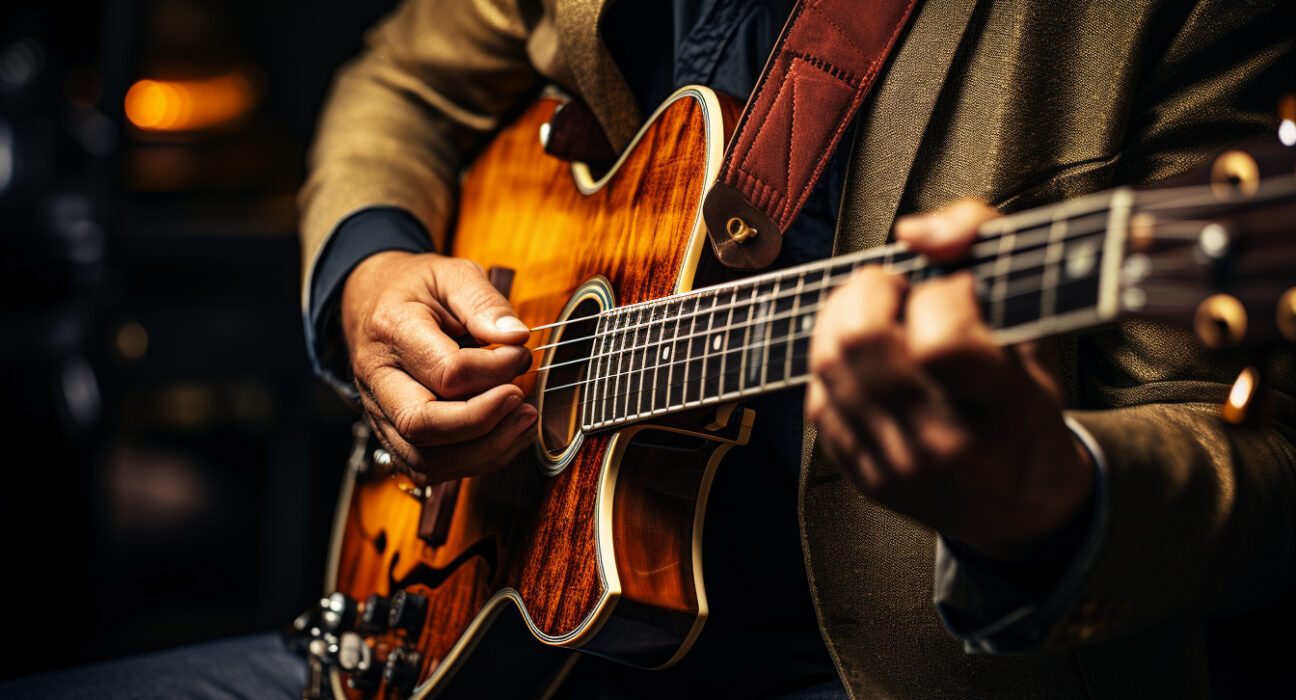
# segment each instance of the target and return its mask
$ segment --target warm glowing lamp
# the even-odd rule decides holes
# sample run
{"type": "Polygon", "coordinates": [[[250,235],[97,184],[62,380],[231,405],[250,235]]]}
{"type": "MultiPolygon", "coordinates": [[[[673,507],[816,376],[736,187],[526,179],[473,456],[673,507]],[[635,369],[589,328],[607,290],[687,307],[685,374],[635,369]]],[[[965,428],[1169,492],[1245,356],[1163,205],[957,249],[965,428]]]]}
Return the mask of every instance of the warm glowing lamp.
{"type": "Polygon", "coordinates": [[[201,80],[139,80],[130,87],[125,98],[125,114],[132,125],[147,131],[196,131],[226,125],[244,116],[252,109],[256,97],[252,82],[243,74],[238,72],[201,80]]]}

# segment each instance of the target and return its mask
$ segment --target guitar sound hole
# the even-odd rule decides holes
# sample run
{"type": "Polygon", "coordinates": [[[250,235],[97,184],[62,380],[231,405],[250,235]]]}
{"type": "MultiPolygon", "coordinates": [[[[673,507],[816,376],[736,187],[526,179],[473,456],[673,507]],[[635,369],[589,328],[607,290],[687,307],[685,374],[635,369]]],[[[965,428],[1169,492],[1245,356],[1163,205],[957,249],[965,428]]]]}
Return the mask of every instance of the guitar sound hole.
{"type": "Polygon", "coordinates": [[[558,461],[580,433],[583,395],[581,384],[587,375],[597,323],[596,315],[602,308],[597,299],[587,298],[579,303],[568,317],[571,322],[559,327],[550,342],[557,344],[546,363],[549,367],[542,382],[543,397],[539,403],[540,413],[541,446],[550,459],[558,461]]]}

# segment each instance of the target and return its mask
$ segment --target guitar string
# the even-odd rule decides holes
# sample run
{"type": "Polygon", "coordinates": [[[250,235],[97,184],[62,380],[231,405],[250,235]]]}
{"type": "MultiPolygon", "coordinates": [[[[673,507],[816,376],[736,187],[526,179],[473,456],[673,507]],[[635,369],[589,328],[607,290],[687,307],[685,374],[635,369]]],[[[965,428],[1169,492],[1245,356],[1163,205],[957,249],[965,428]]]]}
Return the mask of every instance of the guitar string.
{"type": "MultiPolygon", "coordinates": [[[[705,337],[735,329],[757,326],[766,323],[794,317],[820,308],[821,302],[815,300],[813,310],[808,306],[800,306],[796,308],[771,314],[757,319],[753,316],[728,325],[699,330],[691,328],[688,334],[667,337],[664,333],[655,339],[640,338],[638,333],[632,341],[636,345],[628,345],[618,348],[608,348],[603,352],[554,363],[529,370],[518,376],[588,362],[607,357],[618,356],[626,352],[633,352],[653,346],[661,347],[688,340],[705,337]]],[[[1029,277],[1006,281],[1009,292],[1000,297],[1006,304],[1024,296],[1043,293],[1048,286],[1035,284],[1046,276],[1042,273],[1029,277]]],[[[831,282],[817,287],[806,287],[799,293],[783,295],[778,297],[766,297],[747,300],[743,307],[774,303],[816,292],[834,286],[831,282]]],[[[1095,278],[1088,276],[1068,279],[1051,287],[1056,290],[1067,284],[1073,284],[1095,278]]],[[[662,320],[662,332],[673,319],[662,320]]],[[[654,325],[638,326],[652,332],[654,325]]],[[[710,309],[695,315],[715,314],[710,309]]],[[[983,299],[987,303],[995,303],[996,299],[983,299]]],[[[716,312],[725,308],[717,306],[716,312]]],[[[986,281],[982,278],[977,281],[986,281]]]]}
{"type": "MultiPolygon", "coordinates": [[[[604,310],[599,313],[566,322],[589,321],[598,318],[611,317],[621,312],[641,307],[645,308],[661,304],[678,302],[682,304],[691,299],[700,299],[704,294],[717,293],[728,287],[757,286],[765,281],[741,280],[735,283],[700,289],[680,295],[604,310]]],[[[1047,246],[1068,243],[1107,232],[1105,227],[1069,234],[1065,237],[1049,241],[1046,233],[1042,242],[1035,240],[1018,246],[1008,253],[1009,261],[1041,252],[1033,249],[1041,245],[1047,246]]],[[[777,283],[790,280],[799,274],[830,269],[837,266],[866,264],[872,261],[872,257],[851,260],[848,255],[838,258],[831,258],[822,265],[779,275],[768,280],[777,283]]],[[[885,265],[888,271],[900,274],[940,267],[928,261],[915,253],[915,257],[885,265]]],[[[959,262],[960,269],[979,269],[988,265],[997,265],[1004,257],[1000,252],[959,262]]],[[[534,348],[532,353],[561,345],[577,342],[634,328],[625,327],[618,329],[610,329],[572,339],[566,339],[534,348]]],[[[687,317],[701,312],[693,312],[675,317],[660,319],[651,323],[687,317]]],[[[998,244],[998,239],[990,239],[982,243],[998,244]]],[[[741,305],[745,302],[737,302],[719,310],[741,305]]],[[[912,252],[902,248],[897,252],[906,253],[912,252]]],[[[1007,273],[1018,271],[1010,268],[1007,273]]]]}
{"type": "MultiPolygon", "coordinates": [[[[678,360],[661,365],[636,368],[603,377],[594,377],[583,381],[557,387],[546,388],[545,391],[577,387],[583,385],[589,385],[599,380],[615,380],[622,376],[632,376],[640,373],[646,377],[647,373],[661,367],[665,367],[692,362],[703,362],[734,353],[741,353],[747,350],[768,345],[772,347],[776,344],[787,345],[792,351],[780,350],[787,353],[783,359],[784,363],[789,365],[795,360],[802,360],[806,356],[797,354],[792,343],[809,336],[809,332],[798,336],[795,332],[791,335],[772,336],[765,340],[735,348],[717,350],[713,352],[704,347],[704,354],[700,357],[678,360]]],[[[1200,300],[1201,294],[1184,290],[1181,284],[1176,285],[1173,281],[1166,284],[1174,287],[1158,294],[1161,305],[1169,308],[1186,307],[1190,308],[1196,305],[1200,300]]],[[[1201,264],[1185,260],[1172,262],[1167,265],[1158,265],[1158,275],[1162,277],[1170,277],[1175,273],[1190,273],[1196,276],[1201,272],[1201,264]]],[[[626,384],[627,391],[601,397],[597,396],[577,403],[584,404],[613,400],[636,393],[643,394],[646,390],[641,386],[638,392],[631,390],[629,380],[626,384]]],[[[1088,290],[1078,290],[1073,286],[1069,286],[1060,290],[1064,293],[1055,301],[1074,301],[1076,294],[1084,294],[1086,302],[1091,296],[1088,290]]],[[[721,396],[709,397],[705,395],[706,388],[705,379],[699,389],[699,398],[695,401],[703,402],[722,399],[726,392],[723,392],[723,379],[721,379],[721,396]]],[[[613,418],[600,423],[608,425],[613,423],[626,421],[644,415],[641,411],[632,416],[615,416],[615,406],[613,418]]],[[[668,383],[665,388],[667,401],[670,402],[670,390],[683,384],[692,383],[693,379],[683,378],[681,380],[668,383]]],[[[1036,322],[1044,317],[1000,326],[995,330],[1001,330],[1036,322]]],[[[1067,282],[1068,285],[1084,281],[1097,279],[1099,275],[1095,274],[1067,282]]],[[[726,378],[737,372],[742,373],[743,367],[733,370],[727,368],[722,371],[722,376],[726,378]]],[[[790,372],[782,378],[773,383],[788,381],[802,375],[796,375],[790,372]]],[[[618,354],[622,352],[635,352],[648,346],[640,346],[636,348],[616,351],[612,354],[618,354]]],[[[568,404],[550,410],[561,410],[577,404],[568,404]]],[[[767,322],[772,319],[767,319],[743,325],[750,325],[767,322]]],[[[650,345],[664,345],[672,341],[661,341],[650,345]]],[[[739,395],[746,391],[749,387],[744,386],[738,390],[739,395]]],[[[768,381],[750,388],[759,389],[768,381]]],[[[1275,288],[1284,288],[1286,284],[1275,284],[1275,288]]],[[[1034,278],[1028,278],[1024,280],[1016,280],[1023,283],[1034,278]]],[[[620,382],[616,381],[612,387],[620,386],[620,382]]],[[[687,400],[687,388],[682,397],[687,400]]],[[[722,328],[714,331],[718,333],[727,329],[722,328]]],[[[650,414],[658,410],[654,408],[649,410],[650,414]]],[[[710,335],[710,331],[699,335],[710,335]]],[[[1038,293],[1032,289],[1029,294],[1038,293]]],[[[529,396],[537,396],[536,391],[529,396]]],[[[793,325],[789,324],[788,328],[792,329],[793,325]]],[[[669,405],[665,408],[676,408],[669,405]]],[[[1035,310],[1032,305],[1031,311],[1035,310]]],[[[740,354],[739,360],[743,359],[740,354]]]]}
{"type": "MultiPolygon", "coordinates": [[[[733,353],[741,353],[757,348],[768,346],[772,348],[775,342],[787,344],[810,337],[812,330],[805,333],[795,332],[791,335],[785,335],[744,345],[706,353],[702,356],[675,360],[665,363],[600,377],[594,377],[556,387],[546,387],[543,392],[532,391],[526,398],[534,398],[543,393],[559,390],[588,386],[599,380],[608,380],[624,376],[628,377],[638,373],[645,375],[650,371],[658,370],[694,362],[705,362],[708,358],[713,359],[727,356],[733,353]]],[[[597,396],[585,400],[547,409],[548,410],[563,410],[573,406],[609,400],[635,393],[645,393],[645,388],[641,385],[639,392],[628,390],[623,392],[619,391],[611,395],[597,396]]],[[[668,380],[667,384],[657,386],[668,390],[695,381],[687,378],[676,380],[668,380]]],[[[793,360],[805,359],[806,355],[793,353],[783,359],[788,364],[793,360]]],[[[1001,330],[1031,323],[1035,321],[1026,321],[1000,327],[995,330],[1001,330]]],[[[1058,300],[1069,301],[1077,294],[1076,290],[1069,290],[1068,294],[1058,300]]],[[[726,368],[721,375],[726,377],[734,373],[734,369],[726,368]]],[[[741,388],[741,392],[750,388],[757,389],[761,386],[741,388]]],[[[736,371],[741,372],[745,369],[745,364],[736,371]]],[[[786,377],[779,381],[787,381],[786,377]]],[[[1085,298],[1090,298],[1086,293],[1085,298]]],[[[709,397],[713,399],[720,397],[709,397]]]]}
{"type": "MultiPolygon", "coordinates": [[[[801,331],[797,330],[791,335],[772,336],[766,340],[761,340],[754,343],[717,350],[704,349],[704,354],[696,357],[678,358],[661,363],[606,375],[598,375],[579,381],[553,387],[546,387],[543,393],[587,385],[600,381],[605,381],[647,372],[655,369],[702,361],[709,358],[740,352],[780,342],[786,342],[801,337],[808,337],[812,331],[807,330],[804,336],[795,335],[801,331]]],[[[661,347],[669,344],[673,344],[673,340],[633,347],[611,353],[615,355],[637,352],[655,345],[661,347]]],[[[715,329],[716,333],[735,328],[747,328],[765,324],[765,321],[738,324],[725,328],[715,329]]],[[[1041,319],[1034,319],[1004,326],[993,330],[1001,330],[1028,323],[1036,322],[1041,319]]],[[[819,303],[812,308],[808,308],[806,313],[816,313],[823,304],[819,303]]],[[[1095,275],[1085,279],[1096,279],[1095,275]]],[[[790,314],[782,317],[791,319],[790,314]]],[[[1073,289],[1071,297],[1076,295],[1073,289]]],[[[534,391],[530,396],[538,395],[534,391]]]]}
{"type": "MultiPolygon", "coordinates": [[[[901,243],[894,243],[877,249],[849,254],[815,262],[801,270],[781,270],[761,276],[768,279],[744,279],[691,291],[654,300],[602,310],[598,313],[548,324],[530,329],[531,333],[608,316],[627,309],[685,300],[729,288],[756,285],[766,281],[780,281],[796,275],[846,264],[871,263],[879,261],[884,265],[887,256],[910,254],[914,257],[892,264],[888,267],[913,263],[920,269],[934,266],[921,255],[914,253],[901,243]]],[[[1069,243],[1078,239],[1108,232],[1105,224],[1097,228],[1072,231],[1070,225],[1074,221],[1101,216],[1106,221],[1109,210],[1099,210],[1065,220],[1069,228],[1061,238],[1051,239],[1053,223],[1029,227],[1017,232],[1001,232],[982,238],[969,249],[973,256],[969,264],[981,264],[1002,259],[1004,253],[998,250],[1001,238],[1011,233],[1018,239],[1013,250],[1007,253],[1009,259],[1034,247],[1069,243]],[[977,249],[996,248],[996,252],[976,257],[977,249]]],[[[584,336],[536,347],[532,351],[539,351],[565,343],[578,342],[595,336],[584,336]]]]}
{"type": "MultiPolygon", "coordinates": [[[[648,343],[654,345],[704,336],[738,326],[733,326],[695,333],[691,327],[688,335],[677,335],[667,339],[664,334],[667,324],[674,322],[678,325],[685,319],[695,318],[737,308],[750,308],[760,304],[774,304],[839,286],[849,279],[857,268],[852,267],[851,271],[843,275],[826,275],[824,279],[800,287],[748,298],[733,303],[721,304],[677,316],[665,317],[616,329],[611,329],[583,337],[579,340],[613,337],[640,329],[652,330],[660,325],[664,335],[648,343]]],[[[1088,275],[1061,280],[1053,285],[1034,284],[1045,277],[1043,273],[1010,281],[1006,276],[1061,264],[1047,261],[1046,249],[1030,252],[1030,257],[1043,259],[1042,263],[995,271],[975,278],[978,283],[995,282],[1002,278],[1010,291],[999,298],[1005,301],[1020,296],[1041,293],[1047,288],[1055,289],[1088,278],[1088,275]]],[[[605,352],[552,363],[528,370],[523,375],[594,360],[647,346],[635,346],[623,348],[610,348],[605,352]]],[[[979,272],[990,265],[978,265],[967,269],[979,272]]],[[[1096,259],[1101,257],[1101,251],[1095,250],[1088,258],[1096,259]]],[[[784,317],[777,314],[764,318],[768,321],[784,317]]],[[[931,265],[915,269],[931,270],[931,265]]],[[[1095,269],[1099,266],[1095,262],[1090,269],[1095,269]]],[[[629,310],[635,307],[618,307],[629,310]]]]}
{"type": "MultiPolygon", "coordinates": [[[[560,411],[593,403],[613,401],[636,394],[651,394],[655,403],[658,392],[665,391],[668,405],[660,408],[653,408],[646,412],[641,411],[632,416],[617,416],[599,423],[593,430],[600,430],[618,423],[632,422],[647,415],[686,408],[695,408],[707,404],[740,398],[761,392],[771,384],[791,381],[807,376],[808,372],[797,373],[790,372],[781,379],[749,386],[745,385],[734,391],[723,391],[726,379],[744,371],[741,367],[735,369],[726,368],[719,379],[721,394],[713,396],[702,395],[707,385],[700,384],[698,399],[693,401],[697,406],[687,407],[687,390],[681,393],[681,404],[670,406],[671,390],[694,381],[684,378],[651,388],[641,386],[637,392],[627,385],[626,391],[619,391],[611,395],[599,396],[554,407],[546,407],[545,411],[560,411]]],[[[804,362],[809,354],[791,351],[784,363],[804,362]]],[[[780,342],[793,342],[804,339],[807,335],[780,338],[780,342]]],[[[733,350],[738,353],[761,345],[757,344],[733,350]]],[[[538,395],[533,392],[526,397],[533,398],[538,395]]],[[[709,357],[714,358],[726,353],[722,352],[709,357]]],[[[693,362],[700,362],[702,358],[693,358],[693,362]]]]}

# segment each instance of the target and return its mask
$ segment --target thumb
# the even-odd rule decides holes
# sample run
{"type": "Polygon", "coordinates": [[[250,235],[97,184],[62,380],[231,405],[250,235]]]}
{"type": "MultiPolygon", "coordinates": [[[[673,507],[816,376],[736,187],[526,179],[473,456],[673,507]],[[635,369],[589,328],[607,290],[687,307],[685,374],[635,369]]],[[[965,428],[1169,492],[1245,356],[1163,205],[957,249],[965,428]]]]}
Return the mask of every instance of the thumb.
{"type": "Polygon", "coordinates": [[[438,272],[436,279],[441,298],[454,316],[462,323],[476,340],[485,344],[523,345],[527,340],[530,332],[526,325],[518,318],[512,305],[490,283],[480,265],[464,259],[456,259],[446,272],[438,272]]]}

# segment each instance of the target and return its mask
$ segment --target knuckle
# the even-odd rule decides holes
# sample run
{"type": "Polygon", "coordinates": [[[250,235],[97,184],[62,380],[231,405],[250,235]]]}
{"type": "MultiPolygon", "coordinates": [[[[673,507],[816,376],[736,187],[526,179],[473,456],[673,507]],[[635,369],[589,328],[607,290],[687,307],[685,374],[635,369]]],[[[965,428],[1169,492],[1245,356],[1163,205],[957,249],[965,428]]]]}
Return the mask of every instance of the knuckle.
{"type": "Polygon", "coordinates": [[[876,357],[892,354],[902,349],[905,342],[896,326],[885,326],[883,327],[868,327],[858,328],[840,338],[839,347],[837,351],[842,360],[871,356],[876,357]]]}
{"type": "Polygon", "coordinates": [[[455,258],[455,263],[458,270],[463,274],[471,276],[484,276],[484,270],[482,266],[473,260],[466,258],[455,258]]]}
{"type": "Polygon", "coordinates": [[[385,301],[380,301],[374,309],[368,320],[367,327],[370,336],[384,342],[390,342],[394,340],[401,325],[403,315],[399,306],[385,301]]]}
{"type": "Polygon", "coordinates": [[[984,344],[976,340],[967,333],[953,331],[929,337],[922,341],[914,343],[913,352],[915,363],[924,369],[931,369],[951,364],[960,365],[976,364],[987,359],[987,349],[984,344]]]}
{"type": "Polygon", "coordinates": [[[482,310],[490,308],[497,305],[502,299],[499,294],[493,287],[483,284],[478,285],[469,285],[463,291],[463,298],[465,305],[469,308],[476,310],[482,310]]]}
{"type": "Polygon", "coordinates": [[[424,414],[415,406],[403,406],[394,412],[392,419],[392,427],[400,437],[409,443],[421,440],[427,435],[429,426],[424,414]]]}
{"type": "Polygon", "coordinates": [[[459,362],[449,358],[439,358],[436,363],[436,374],[438,385],[435,389],[436,393],[448,396],[460,395],[473,378],[473,374],[463,362],[459,362]]]}

